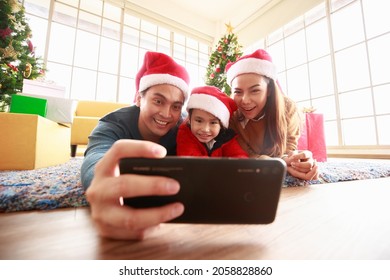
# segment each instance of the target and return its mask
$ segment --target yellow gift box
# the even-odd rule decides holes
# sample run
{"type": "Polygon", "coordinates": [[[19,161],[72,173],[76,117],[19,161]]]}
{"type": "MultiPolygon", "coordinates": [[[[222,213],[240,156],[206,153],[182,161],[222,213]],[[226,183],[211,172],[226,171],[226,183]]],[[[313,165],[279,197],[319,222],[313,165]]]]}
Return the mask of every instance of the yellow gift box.
{"type": "Polygon", "coordinates": [[[59,164],[67,162],[70,158],[70,128],[59,124],[38,115],[28,114],[0,113],[0,128],[1,134],[0,141],[0,170],[27,170],[41,168],[59,164]]]}

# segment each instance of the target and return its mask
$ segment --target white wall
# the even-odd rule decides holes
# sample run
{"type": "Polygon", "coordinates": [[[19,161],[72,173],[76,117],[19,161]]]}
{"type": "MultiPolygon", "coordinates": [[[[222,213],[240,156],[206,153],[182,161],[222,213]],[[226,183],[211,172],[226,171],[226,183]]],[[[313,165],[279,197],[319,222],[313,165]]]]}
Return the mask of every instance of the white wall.
{"type": "MultiPolygon", "coordinates": [[[[254,15],[243,22],[235,26],[234,30],[238,37],[240,44],[244,46],[244,48],[249,46],[259,40],[265,37],[267,34],[271,33],[290,21],[303,14],[312,8],[324,2],[324,0],[284,0],[282,1],[278,1],[271,7],[265,7],[257,11],[254,15]]],[[[227,23],[230,19],[226,19],[227,23]]],[[[224,31],[226,30],[222,30],[221,35],[224,31]]]]}
{"type": "MultiPolygon", "coordinates": [[[[240,43],[245,47],[249,46],[275,30],[319,4],[326,0],[278,0],[260,1],[256,0],[250,1],[246,1],[247,5],[235,10],[231,16],[218,22],[214,22],[207,18],[202,16],[196,15],[190,11],[181,9],[169,1],[142,0],[127,0],[124,5],[129,11],[160,25],[165,26],[185,34],[189,34],[201,41],[215,43],[225,34],[226,30],[225,23],[231,23],[234,28],[234,32],[238,35],[240,43]]],[[[109,0],[112,2],[123,3],[123,0],[109,0]]]]}
{"type": "MultiPolygon", "coordinates": [[[[124,6],[129,12],[146,19],[156,24],[184,34],[190,34],[197,39],[207,43],[212,42],[216,33],[216,24],[206,18],[197,16],[186,11],[182,10],[169,1],[143,0],[132,0],[130,1],[125,1],[124,6]]],[[[124,0],[108,0],[115,3],[119,1],[119,3],[124,0]]]]}

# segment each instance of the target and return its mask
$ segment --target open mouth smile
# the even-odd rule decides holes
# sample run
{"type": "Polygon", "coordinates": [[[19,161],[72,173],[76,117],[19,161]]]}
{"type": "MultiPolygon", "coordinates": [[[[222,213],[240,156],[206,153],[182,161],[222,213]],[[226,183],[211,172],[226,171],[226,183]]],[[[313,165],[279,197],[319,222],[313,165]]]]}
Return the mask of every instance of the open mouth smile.
{"type": "Polygon", "coordinates": [[[205,134],[198,134],[198,138],[204,141],[208,141],[211,137],[211,135],[205,134]]]}
{"type": "Polygon", "coordinates": [[[256,107],[245,108],[241,107],[241,110],[245,112],[249,112],[253,111],[256,107]]]}
{"type": "Polygon", "coordinates": [[[168,125],[169,122],[156,119],[154,119],[155,123],[157,123],[157,125],[162,126],[164,127],[168,125]]]}

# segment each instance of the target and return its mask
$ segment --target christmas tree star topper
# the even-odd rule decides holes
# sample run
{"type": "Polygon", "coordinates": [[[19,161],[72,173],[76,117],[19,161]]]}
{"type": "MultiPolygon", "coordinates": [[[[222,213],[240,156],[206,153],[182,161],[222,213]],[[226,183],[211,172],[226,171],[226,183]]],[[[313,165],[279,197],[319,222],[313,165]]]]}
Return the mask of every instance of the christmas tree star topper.
{"type": "Polygon", "coordinates": [[[229,34],[233,33],[233,27],[230,22],[227,24],[225,24],[225,25],[227,29],[227,33],[229,34]]]}

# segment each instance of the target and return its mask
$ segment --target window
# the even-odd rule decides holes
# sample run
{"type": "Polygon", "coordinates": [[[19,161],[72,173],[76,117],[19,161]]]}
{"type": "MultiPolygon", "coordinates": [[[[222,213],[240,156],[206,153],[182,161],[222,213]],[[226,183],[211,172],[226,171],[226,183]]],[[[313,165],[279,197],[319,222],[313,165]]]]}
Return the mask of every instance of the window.
{"type": "Polygon", "coordinates": [[[189,36],[172,31],[165,27],[161,27],[147,19],[142,18],[123,7],[119,7],[104,0],[25,0],[26,16],[29,20],[34,37],[33,42],[36,47],[36,53],[43,57],[48,70],[45,78],[66,87],[68,97],[75,99],[111,101],[132,103],[135,92],[134,79],[141,64],[146,51],[158,51],[173,56],[176,61],[186,67],[190,74],[192,84],[201,84],[208,65],[209,45],[199,42],[189,36]]]}
{"type": "Polygon", "coordinates": [[[328,146],[342,147],[351,146],[374,146],[388,149],[390,144],[390,133],[388,128],[390,123],[390,110],[388,104],[390,88],[390,52],[390,23],[385,2],[380,0],[328,0],[264,38],[265,47],[270,53],[279,71],[278,78],[287,95],[294,99],[301,108],[312,106],[319,112],[324,114],[326,142],[328,146]]]}

